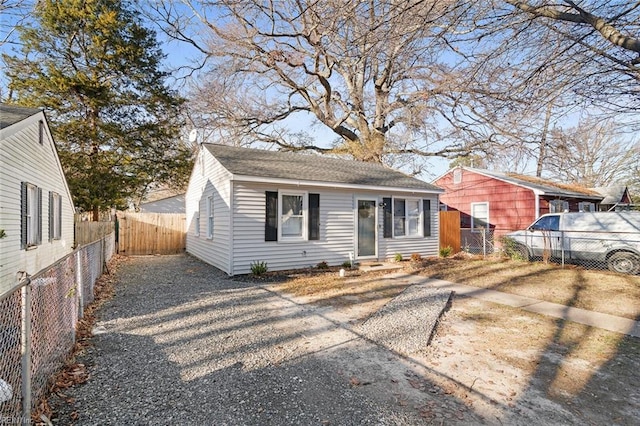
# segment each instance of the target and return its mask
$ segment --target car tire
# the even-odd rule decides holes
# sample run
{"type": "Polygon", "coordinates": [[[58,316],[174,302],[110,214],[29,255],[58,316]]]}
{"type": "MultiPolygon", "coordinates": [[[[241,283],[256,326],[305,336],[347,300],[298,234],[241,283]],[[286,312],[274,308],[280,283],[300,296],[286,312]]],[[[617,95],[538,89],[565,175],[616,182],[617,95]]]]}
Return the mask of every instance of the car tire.
{"type": "Polygon", "coordinates": [[[640,273],[640,257],[634,253],[628,252],[617,252],[608,257],[607,264],[609,270],[619,273],[630,274],[634,275],[640,273]]]}

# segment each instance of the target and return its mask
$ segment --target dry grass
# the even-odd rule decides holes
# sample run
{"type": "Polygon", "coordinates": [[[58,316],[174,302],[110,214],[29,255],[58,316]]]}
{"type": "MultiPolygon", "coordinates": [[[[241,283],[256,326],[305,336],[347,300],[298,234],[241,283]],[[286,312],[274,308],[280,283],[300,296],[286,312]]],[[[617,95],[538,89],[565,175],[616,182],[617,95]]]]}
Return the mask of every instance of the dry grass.
{"type": "Polygon", "coordinates": [[[640,318],[640,277],[613,273],[608,271],[583,269],[579,267],[569,266],[562,267],[555,264],[545,264],[541,262],[525,262],[506,259],[435,259],[426,262],[418,274],[473,286],[501,291],[561,304],[633,319],[640,318]]]}
{"type": "MultiPolygon", "coordinates": [[[[525,262],[505,259],[459,258],[431,258],[424,261],[418,268],[408,262],[404,262],[406,272],[463,284],[500,291],[633,319],[640,318],[640,277],[612,273],[608,271],[590,270],[572,266],[562,266],[537,262],[525,262]]],[[[336,267],[325,271],[315,270],[299,271],[281,276],[280,291],[306,297],[309,301],[340,306],[371,300],[383,300],[395,296],[407,286],[400,280],[382,279],[388,272],[370,272],[348,271],[346,277],[340,278],[336,267]]]]}

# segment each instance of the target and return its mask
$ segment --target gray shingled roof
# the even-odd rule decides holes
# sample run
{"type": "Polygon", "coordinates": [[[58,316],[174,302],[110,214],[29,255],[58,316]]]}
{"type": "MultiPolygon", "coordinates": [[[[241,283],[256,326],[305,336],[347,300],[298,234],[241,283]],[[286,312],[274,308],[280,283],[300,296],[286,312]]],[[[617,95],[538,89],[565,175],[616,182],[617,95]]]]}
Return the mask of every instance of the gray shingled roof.
{"type": "Polygon", "coordinates": [[[32,108],[28,108],[11,105],[0,103],[0,129],[3,129],[12,125],[27,118],[40,112],[40,109],[32,108]]]}
{"type": "Polygon", "coordinates": [[[626,185],[616,185],[612,186],[604,187],[599,187],[591,188],[601,194],[604,198],[601,202],[601,204],[610,205],[620,203],[627,189],[626,185]]]}
{"type": "Polygon", "coordinates": [[[555,186],[553,182],[531,177],[523,176],[519,179],[517,175],[481,169],[467,168],[465,169],[489,176],[520,186],[536,190],[545,195],[550,196],[566,197],[588,199],[600,200],[604,198],[594,191],[586,188],[582,191],[575,189],[568,189],[565,187],[555,186]]]}
{"type": "Polygon", "coordinates": [[[411,189],[442,192],[441,189],[433,185],[378,164],[333,158],[316,154],[308,153],[304,154],[234,147],[215,144],[202,144],[231,174],[237,175],[266,178],[299,180],[328,183],[338,183],[359,186],[375,186],[411,189]]]}

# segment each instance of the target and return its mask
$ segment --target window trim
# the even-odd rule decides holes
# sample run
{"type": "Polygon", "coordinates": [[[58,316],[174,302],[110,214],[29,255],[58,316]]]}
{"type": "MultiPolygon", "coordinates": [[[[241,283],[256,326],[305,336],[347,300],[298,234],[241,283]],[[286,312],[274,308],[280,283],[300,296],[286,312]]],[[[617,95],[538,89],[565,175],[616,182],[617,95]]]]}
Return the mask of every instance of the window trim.
{"type": "Polygon", "coordinates": [[[278,215],[277,219],[278,231],[277,237],[279,242],[299,242],[308,241],[308,222],[309,218],[308,207],[308,191],[300,191],[278,190],[278,215]],[[302,197],[302,213],[301,236],[287,236],[282,234],[284,219],[282,204],[283,197],[288,196],[302,197]]]}
{"type": "Polygon", "coordinates": [[[549,200],[549,213],[561,213],[567,211],[569,211],[569,201],[559,199],[549,200]]]}
{"type": "Polygon", "coordinates": [[[480,228],[476,226],[474,222],[476,217],[474,209],[475,206],[484,205],[486,206],[486,220],[485,220],[487,228],[486,229],[490,227],[490,210],[489,201],[483,202],[476,202],[470,204],[470,208],[471,214],[470,213],[471,221],[471,232],[481,232],[480,228]]]}
{"type": "Polygon", "coordinates": [[[42,243],[42,189],[35,185],[27,182],[22,182],[21,187],[21,201],[22,205],[21,210],[21,249],[30,250],[35,248],[42,243]]]}
{"type": "Polygon", "coordinates": [[[213,239],[214,233],[214,197],[215,196],[211,195],[207,197],[207,239],[213,239]]]}
{"type": "Polygon", "coordinates": [[[410,197],[392,197],[392,209],[391,207],[392,216],[391,224],[392,228],[392,238],[397,239],[401,239],[424,238],[424,211],[423,206],[424,202],[422,198],[410,197]],[[419,212],[417,217],[415,216],[417,223],[418,233],[411,235],[407,235],[409,214],[408,213],[408,201],[417,202],[419,212]],[[405,235],[396,235],[396,208],[395,210],[396,200],[403,200],[405,204],[404,209],[405,231],[405,235]]]}
{"type": "Polygon", "coordinates": [[[195,225],[194,228],[194,235],[199,237],[200,235],[200,210],[196,210],[194,220],[195,225]]]}
{"type": "Polygon", "coordinates": [[[581,212],[594,212],[596,211],[595,206],[595,204],[596,203],[583,201],[578,203],[578,211],[581,212]],[[589,209],[587,210],[586,211],[584,207],[588,207],[589,209]]]}
{"type": "Polygon", "coordinates": [[[50,213],[49,220],[49,226],[50,230],[49,241],[60,240],[62,236],[62,199],[61,195],[54,191],[50,191],[49,204],[50,213]]]}

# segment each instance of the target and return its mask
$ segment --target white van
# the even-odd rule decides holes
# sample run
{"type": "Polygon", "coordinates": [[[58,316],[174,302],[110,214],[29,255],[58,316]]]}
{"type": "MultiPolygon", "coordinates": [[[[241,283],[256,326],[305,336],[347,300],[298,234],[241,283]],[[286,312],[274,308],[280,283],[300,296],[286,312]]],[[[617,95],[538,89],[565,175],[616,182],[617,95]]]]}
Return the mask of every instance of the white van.
{"type": "Polygon", "coordinates": [[[636,274],[640,273],[640,212],[568,212],[543,215],[525,230],[510,233],[505,236],[514,241],[516,251],[526,259],[548,255],[552,258],[561,259],[567,262],[581,263],[588,262],[606,264],[610,270],[621,273],[636,274]]]}

